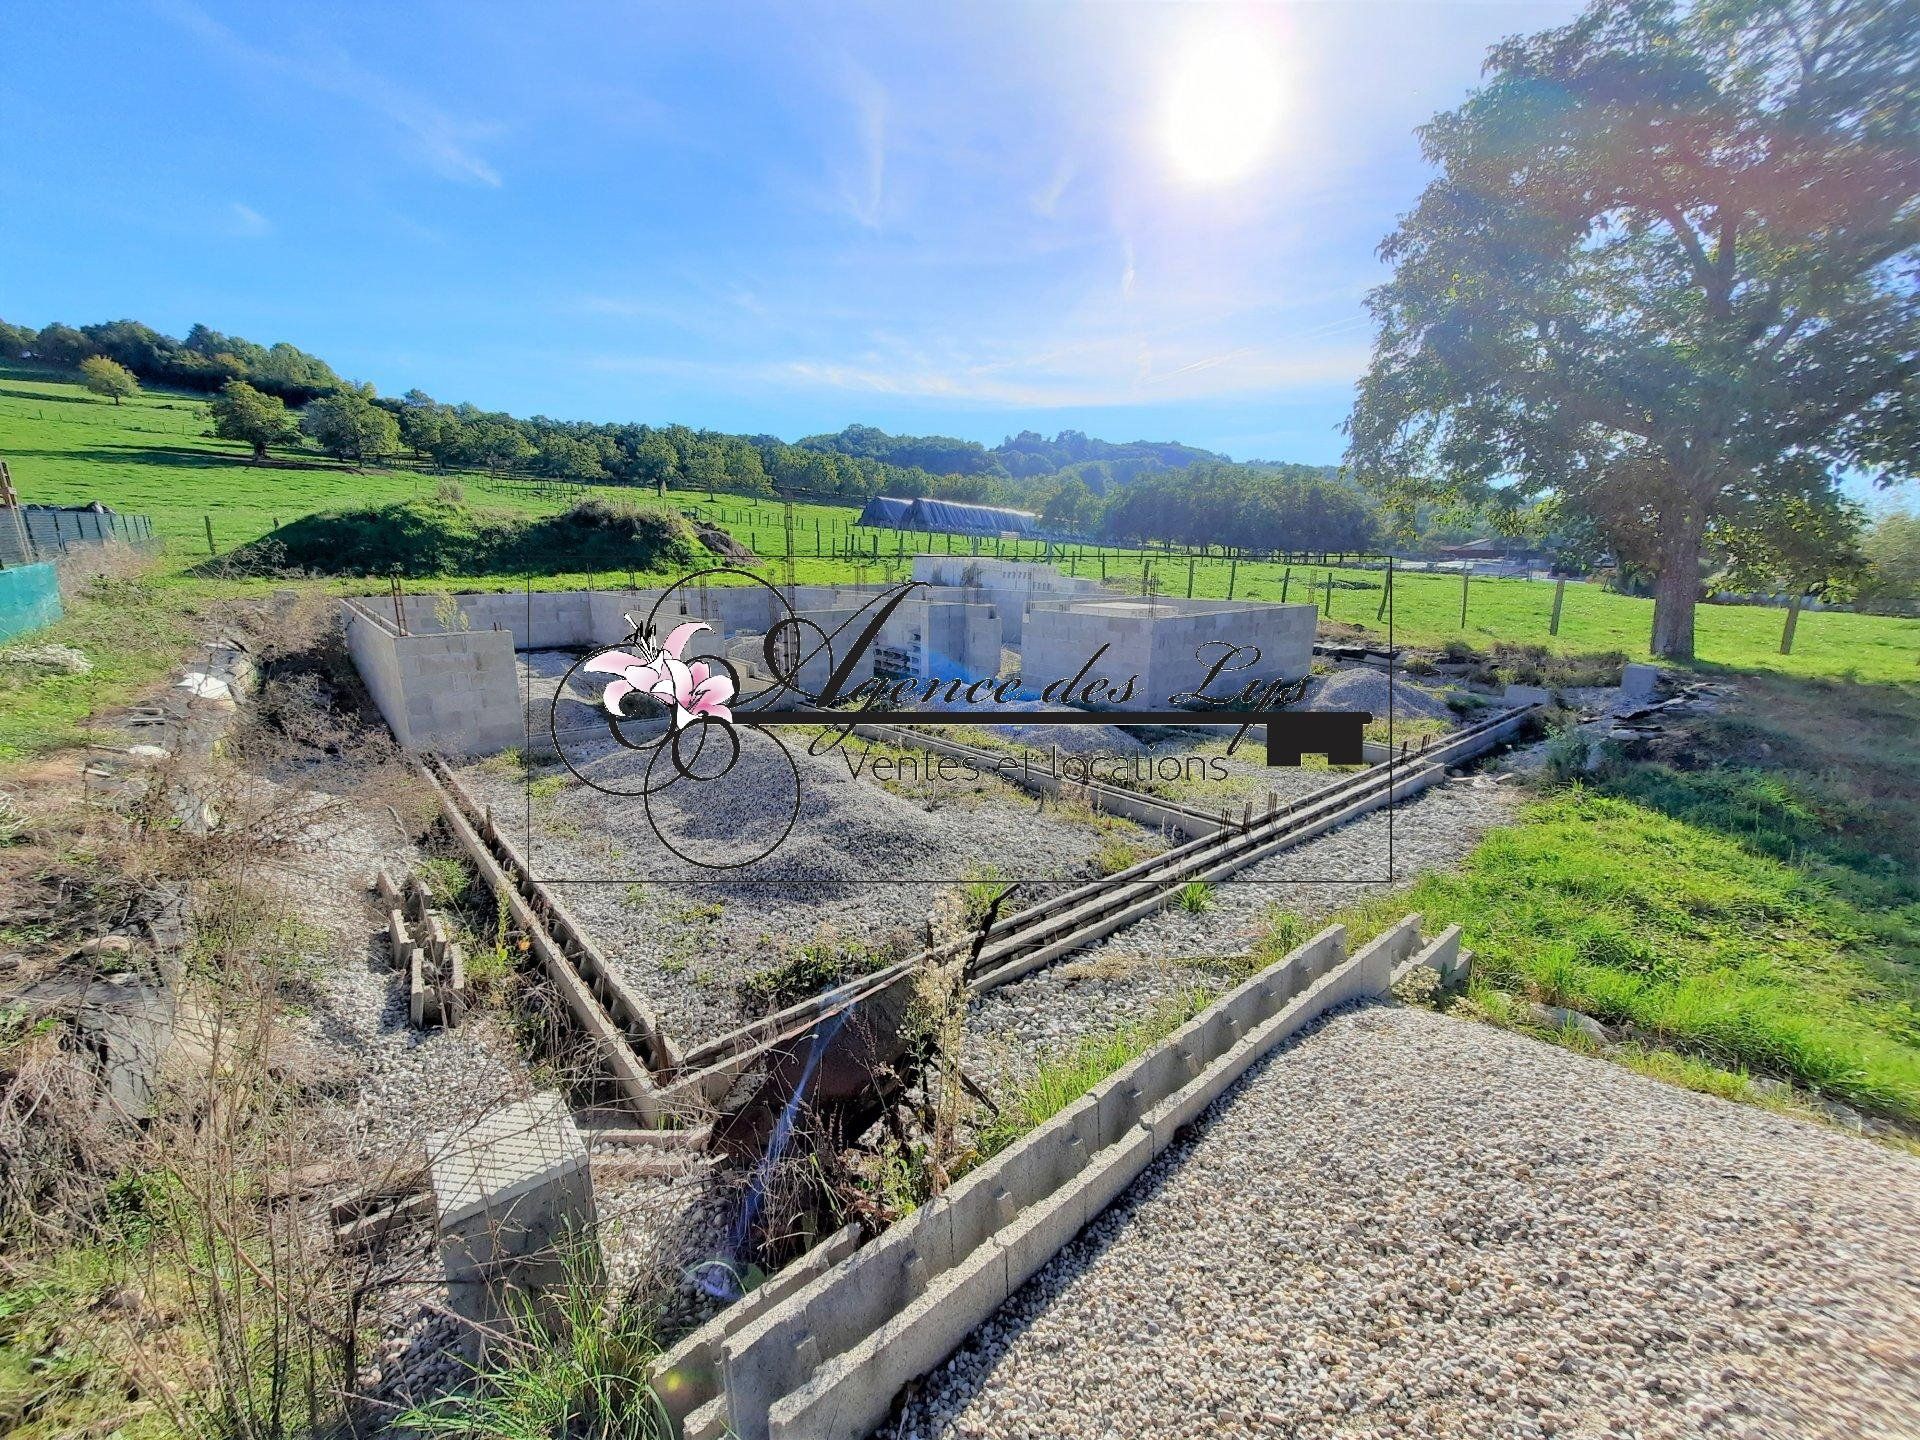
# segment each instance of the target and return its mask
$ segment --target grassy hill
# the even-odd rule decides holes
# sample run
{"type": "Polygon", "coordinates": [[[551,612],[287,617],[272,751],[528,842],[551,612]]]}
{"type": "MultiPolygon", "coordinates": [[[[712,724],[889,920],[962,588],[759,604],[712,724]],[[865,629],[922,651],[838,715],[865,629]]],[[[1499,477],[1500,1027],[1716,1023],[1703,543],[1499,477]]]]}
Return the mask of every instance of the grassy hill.
{"type": "MultiPolygon", "coordinates": [[[[637,492],[627,487],[552,487],[473,474],[440,475],[412,466],[358,470],[313,453],[295,464],[251,465],[244,447],[208,436],[203,397],[150,391],[117,407],[54,371],[0,365],[0,448],[24,500],[69,505],[95,500],[148,516],[169,544],[164,575],[206,582],[207,529],[222,556],[315,514],[432,501],[447,478],[461,485],[474,506],[536,520],[558,515],[580,497],[630,502],[637,492]]],[[[1128,589],[1180,596],[1315,600],[1331,619],[1362,628],[1405,644],[1536,642],[1560,652],[1618,651],[1634,658],[1646,656],[1652,603],[1585,584],[1569,584],[1558,637],[1547,636],[1553,586],[1536,580],[1471,580],[1466,624],[1460,622],[1460,580],[1453,575],[1399,573],[1388,618],[1379,616],[1381,572],[1187,558],[1120,548],[1075,547],[1053,553],[1062,569],[1128,589]]],[[[1803,614],[1793,655],[1778,655],[1783,612],[1763,607],[1708,605],[1700,608],[1698,650],[1703,666],[1898,683],[1920,679],[1920,621],[1826,611],[1803,614]]],[[[904,575],[915,547],[969,553],[969,541],[856,530],[853,507],[798,504],[793,514],[794,574],[802,584],[904,575]]],[[[785,575],[786,515],[778,501],[675,490],[670,504],[723,526],[762,557],[763,573],[785,575]]],[[[538,585],[574,585],[584,571],[648,570],[647,557],[598,546],[584,551],[560,546],[531,556],[538,585]]],[[[445,583],[507,584],[497,563],[466,570],[439,564],[430,567],[445,583]]],[[[1038,558],[1044,545],[988,542],[980,553],[1038,558]]],[[[308,526],[288,532],[295,541],[312,532],[308,526]]]]}

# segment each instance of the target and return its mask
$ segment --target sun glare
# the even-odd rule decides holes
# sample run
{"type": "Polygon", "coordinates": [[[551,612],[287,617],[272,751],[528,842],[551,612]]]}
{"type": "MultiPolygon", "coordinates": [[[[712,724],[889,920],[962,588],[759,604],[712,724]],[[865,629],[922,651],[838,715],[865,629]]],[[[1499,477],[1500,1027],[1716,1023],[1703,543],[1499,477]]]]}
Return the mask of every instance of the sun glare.
{"type": "Polygon", "coordinates": [[[1180,173],[1192,183],[1214,185],[1237,179],[1253,171],[1272,149],[1280,115],[1281,63],[1271,36],[1251,27],[1210,31],[1189,40],[1176,64],[1169,92],[1164,135],[1168,152],[1180,173]]]}

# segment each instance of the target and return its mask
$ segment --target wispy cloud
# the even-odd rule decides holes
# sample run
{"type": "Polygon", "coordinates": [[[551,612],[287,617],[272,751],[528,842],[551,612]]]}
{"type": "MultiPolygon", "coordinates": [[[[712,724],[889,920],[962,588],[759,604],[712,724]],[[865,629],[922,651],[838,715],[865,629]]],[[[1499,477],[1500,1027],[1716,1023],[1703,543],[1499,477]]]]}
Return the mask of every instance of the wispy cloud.
{"type": "Polygon", "coordinates": [[[229,215],[231,230],[234,235],[247,238],[266,236],[272,233],[274,227],[269,219],[247,204],[236,201],[229,205],[229,215]]]}
{"type": "Polygon", "coordinates": [[[500,128],[490,123],[460,120],[403,87],[359,65],[339,52],[296,58],[250,42],[187,0],[154,0],[157,11],[236,64],[255,73],[266,71],[287,75],[317,91],[344,99],[388,121],[402,136],[413,153],[443,179],[495,187],[503,184],[500,174],[477,152],[476,143],[497,136],[500,128]]]}
{"type": "Polygon", "coordinates": [[[848,64],[847,97],[854,111],[854,159],[840,179],[840,194],[847,210],[859,224],[869,229],[880,228],[886,196],[887,149],[889,110],[888,95],[877,79],[861,67],[848,64]]]}

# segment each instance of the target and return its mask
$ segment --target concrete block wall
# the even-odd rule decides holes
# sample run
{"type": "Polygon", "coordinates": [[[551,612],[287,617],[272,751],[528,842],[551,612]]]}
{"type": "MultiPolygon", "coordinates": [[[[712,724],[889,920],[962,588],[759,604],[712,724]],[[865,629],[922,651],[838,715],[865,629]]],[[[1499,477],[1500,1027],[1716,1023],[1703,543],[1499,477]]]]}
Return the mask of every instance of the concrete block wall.
{"type": "Polygon", "coordinates": [[[342,618],[348,650],[377,707],[403,748],[436,750],[455,756],[490,754],[523,743],[525,720],[511,633],[506,630],[476,629],[405,635],[362,601],[343,601],[342,618]]]}
{"type": "Polygon", "coordinates": [[[915,555],[912,574],[914,581],[966,590],[994,606],[1000,622],[1000,644],[1021,644],[1024,618],[1029,602],[1044,598],[1066,598],[1099,594],[1102,588],[1097,581],[1063,575],[1056,566],[1032,562],[997,560],[992,558],[937,554],[915,555]]]}
{"type": "MultiPolygon", "coordinates": [[[[1166,709],[1173,696],[1197,689],[1223,651],[1215,642],[1259,649],[1259,660],[1217,681],[1207,692],[1230,700],[1250,683],[1301,679],[1310,673],[1316,612],[1313,606],[1115,598],[1100,601],[1032,602],[1025,621],[1022,672],[1027,688],[1039,693],[1051,682],[1074,676],[1104,646],[1105,652],[1087,675],[1104,679],[1114,692],[1136,677],[1133,693],[1118,709],[1166,709]]],[[[1095,704],[1115,705],[1110,698],[1095,704]]]]}
{"type": "Polygon", "coordinates": [[[723,1395],[705,1403],[700,1434],[717,1433],[721,1419],[740,1440],[859,1440],[881,1422],[902,1386],[930,1370],[1129,1185],[1174,1138],[1253,1063],[1327,1010],[1354,998],[1386,995],[1400,966],[1419,948],[1419,916],[1409,916],[1348,958],[1343,927],[1332,927],[1223,997],[1169,1037],[862,1250],[734,1331],[721,1345],[723,1395]]]}
{"type": "Polygon", "coordinates": [[[463,1130],[431,1138],[429,1145],[431,1181],[449,1308],[482,1333],[514,1327],[528,1304],[551,1322],[571,1279],[591,1280],[600,1270],[596,1213],[587,1150],[562,1096],[549,1091],[490,1113],[463,1130]]]}

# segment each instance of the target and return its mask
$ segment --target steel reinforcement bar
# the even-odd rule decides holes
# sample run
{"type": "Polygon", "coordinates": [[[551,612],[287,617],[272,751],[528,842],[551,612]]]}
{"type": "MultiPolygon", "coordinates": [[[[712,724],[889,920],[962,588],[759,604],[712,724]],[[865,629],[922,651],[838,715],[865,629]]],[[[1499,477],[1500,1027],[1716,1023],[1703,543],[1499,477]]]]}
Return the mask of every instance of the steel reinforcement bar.
{"type": "MultiPolygon", "coordinates": [[[[1346,776],[1290,804],[1254,816],[1250,821],[1191,841],[1002,918],[990,927],[970,967],[968,985],[975,994],[999,987],[1163,908],[1172,892],[1192,880],[1215,880],[1429,787],[1443,777],[1447,767],[1473,759],[1512,737],[1538,707],[1523,706],[1477,722],[1407,760],[1392,758],[1346,776]]],[[[970,936],[893,964],[691,1048],[663,1093],[671,1103],[692,1105],[716,1099],[769,1048],[805,1034],[825,1018],[844,1011],[909,978],[924,965],[952,959],[974,942],[970,936]]]]}

